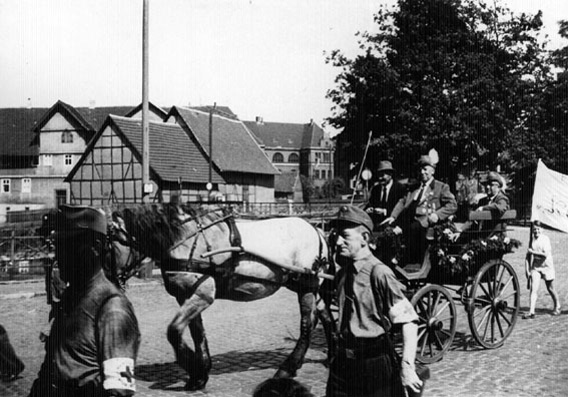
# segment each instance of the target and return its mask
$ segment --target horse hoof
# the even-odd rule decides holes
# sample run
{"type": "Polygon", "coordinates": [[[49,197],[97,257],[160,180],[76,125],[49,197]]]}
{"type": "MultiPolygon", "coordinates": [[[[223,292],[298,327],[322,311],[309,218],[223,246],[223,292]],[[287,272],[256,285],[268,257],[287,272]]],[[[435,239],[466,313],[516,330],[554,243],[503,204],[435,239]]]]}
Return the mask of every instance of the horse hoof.
{"type": "Polygon", "coordinates": [[[190,379],[186,384],[184,389],[187,391],[195,391],[204,389],[208,381],[208,377],[204,378],[198,379],[190,379]]]}

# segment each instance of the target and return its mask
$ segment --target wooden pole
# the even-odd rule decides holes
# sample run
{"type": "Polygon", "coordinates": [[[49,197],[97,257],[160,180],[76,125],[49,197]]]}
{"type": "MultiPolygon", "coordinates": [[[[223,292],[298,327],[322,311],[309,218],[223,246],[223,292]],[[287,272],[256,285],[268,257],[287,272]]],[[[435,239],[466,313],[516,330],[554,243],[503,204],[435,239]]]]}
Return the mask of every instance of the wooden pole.
{"type": "Polygon", "coordinates": [[[150,194],[151,192],[150,188],[149,165],[150,158],[149,139],[149,121],[148,117],[149,109],[149,87],[148,80],[149,56],[148,52],[149,46],[148,39],[149,31],[148,27],[149,19],[149,0],[143,0],[143,47],[142,84],[142,145],[143,149],[142,160],[142,199],[143,203],[149,203],[150,194]]]}
{"type": "Polygon", "coordinates": [[[354,204],[353,203],[358,182],[360,178],[366,159],[372,136],[372,131],[369,131],[368,141],[367,142],[362,161],[360,165],[359,171],[357,177],[355,181],[355,186],[354,186],[350,204],[354,204]]]}

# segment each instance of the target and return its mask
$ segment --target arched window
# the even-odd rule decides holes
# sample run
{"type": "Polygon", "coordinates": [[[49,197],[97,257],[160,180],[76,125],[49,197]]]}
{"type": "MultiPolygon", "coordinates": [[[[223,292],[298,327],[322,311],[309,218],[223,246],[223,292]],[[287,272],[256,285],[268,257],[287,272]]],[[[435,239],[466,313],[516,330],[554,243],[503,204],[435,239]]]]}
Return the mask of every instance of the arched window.
{"type": "Polygon", "coordinates": [[[288,162],[291,163],[299,163],[299,155],[296,153],[292,153],[289,155],[288,162]]]}
{"type": "Polygon", "coordinates": [[[272,160],[273,163],[282,163],[284,162],[284,158],[282,154],[278,152],[274,154],[272,160]]]}
{"type": "Polygon", "coordinates": [[[71,132],[69,131],[63,131],[61,137],[61,142],[64,143],[73,143],[73,136],[71,132]]]}

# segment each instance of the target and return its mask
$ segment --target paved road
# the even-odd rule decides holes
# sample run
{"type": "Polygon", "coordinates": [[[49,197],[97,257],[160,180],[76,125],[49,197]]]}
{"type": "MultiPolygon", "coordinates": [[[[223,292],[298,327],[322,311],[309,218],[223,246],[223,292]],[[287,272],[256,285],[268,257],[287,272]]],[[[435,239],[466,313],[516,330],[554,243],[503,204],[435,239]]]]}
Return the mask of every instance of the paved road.
{"type": "MultiPolygon", "coordinates": [[[[178,305],[156,281],[130,287],[128,291],[139,319],[143,339],[136,370],[138,396],[201,396],[242,397],[249,396],[256,385],[273,374],[292,348],[299,330],[299,314],[295,296],[287,290],[281,290],[273,296],[261,301],[246,303],[218,301],[203,315],[213,359],[213,368],[207,388],[203,391],[190,393],[183,390],[185,375],[175,362],[172,350],[165,338],[165,330],[178,305]]],[[[564,310],[561,316],[553,317],[548,314],[552,306],[545,289],[541,287],[536,320],[519,320],[512,334],[501,348],[494,350],[479,349],[472,340],[463,307],[458,307],[458,334],[451,349],[440,362],[430,365],[432,378],[427,385],[426,396],[568,396],[568,310],[564,310]]],[[[26,284],[14,286],[0,286],[0,324],[5,326],[16,350],[28,367],[19,379],[11,383],[0,383],[0,396],[26,396],[43,358],[42,346],[37,337],[40,329],[44,326],[48,311],[44,296],[31,296],[42,289],[41,285],[26,284]],[[15,298],[17,292],[22,298],[15,298]]],[[[316,396],[323,396],[327,374],[325,364],[326,348],[322,331],[318,328],[304,364],[296,378],[308,386],[316,396]]],[[[523,247],[516,253],[504,257],[514,266],[524,286],[522,263],[528,240],[528,229],[516,229],[510,235],[523,241],[523,247]]],[[[568,265],[557,262],[557,284],[564,307],[568,309],[568,265]]],[[[568,247],[561,246],[562,238],[552,250],[559,255],[561,251],[568,258],[568,247]]],[[[523,289],[521,304],[525,311],[528,304],[528,293],[523,289]]]]}

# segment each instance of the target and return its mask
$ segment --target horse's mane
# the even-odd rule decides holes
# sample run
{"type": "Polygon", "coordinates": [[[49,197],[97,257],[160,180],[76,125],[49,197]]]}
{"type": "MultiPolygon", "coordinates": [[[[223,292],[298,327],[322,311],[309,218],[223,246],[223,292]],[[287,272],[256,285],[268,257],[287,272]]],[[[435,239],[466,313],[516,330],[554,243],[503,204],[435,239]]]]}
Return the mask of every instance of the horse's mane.
{"type": "Polygon", "coordinates": [[[222,207],[214,206],[193,206],[189,204],[178,204],[165,203],[161,204],[142,204],[127,207],[113,211],[113,218],[116,214],[124,220],[127,232],[139,243],[141,248],[148,250],[152,253],[162,253],[173,245],[183,237],[187,230],[184,226],[184,215],[188,215],[193,219],[206,217],[212,219],[216,218],[215,214],[223,211],[222,207]]]}

